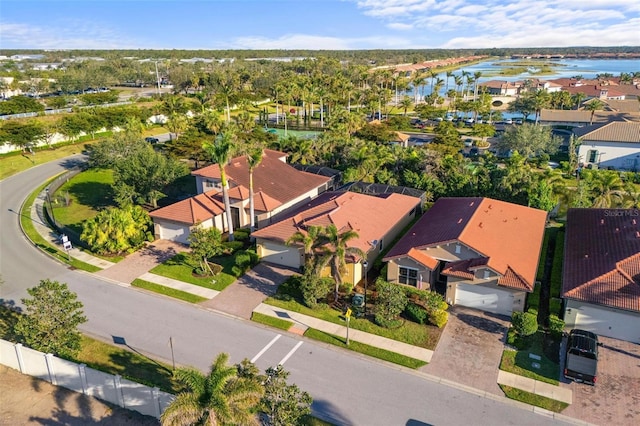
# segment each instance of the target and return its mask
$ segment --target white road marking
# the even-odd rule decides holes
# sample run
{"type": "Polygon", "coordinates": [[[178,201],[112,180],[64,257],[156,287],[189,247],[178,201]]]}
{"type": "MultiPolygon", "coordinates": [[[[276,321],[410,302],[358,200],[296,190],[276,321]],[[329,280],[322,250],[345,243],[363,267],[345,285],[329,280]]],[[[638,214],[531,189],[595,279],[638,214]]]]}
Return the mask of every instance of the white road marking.
{"type": "Polygon", "coordinates": [[[257,354],[251,360],[252,363],[254,363],[271,347],[281,336],[281,334],[278,334],[257,354]]]}
{"type": "Polygon", "coordinates": [[[287,355],[279,362],[279,365],[284,365],[284,364],[295,352],[303,343],[303,341],[300,341],[295,347],[291,349],[287,355]]]}

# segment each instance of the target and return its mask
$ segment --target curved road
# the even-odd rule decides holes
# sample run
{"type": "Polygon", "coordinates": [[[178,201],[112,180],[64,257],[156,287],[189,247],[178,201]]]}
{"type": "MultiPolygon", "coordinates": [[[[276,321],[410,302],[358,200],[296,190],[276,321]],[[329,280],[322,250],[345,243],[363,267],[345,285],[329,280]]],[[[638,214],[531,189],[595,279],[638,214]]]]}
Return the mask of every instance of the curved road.
{"type": "Polygon", "coordinates": [[[83,331],[110,342],[114,336],[122,337],[131,348],[171,362],[171,354],[168,342],[172,336],[176,363],[206,369],[218,352],[229,352],[232,363],[256,357],[258,367],[263,370],[284,361],[285,369],[291,372],[291,379],[314,397],[314,414],[340,425],[480,425],[536,425],[556,424],[560,421],[531,412],[531,408],[499,398],[488,398],[431,380],[424,374],[373,360],[286,333],[282,334],[247,321],[232,318],[172,299],[115,284],[81,271],[72,271],[38,251],[29,243],[19,229],[17,212],[27,195],[42,182],[79,160],[79,156],[38,166],[0,182],[1,229],[0,248],[0,270],[4,283],[0,288],[0,299],[7,303],[19,303],[20,299],[27,296],[26,290],[45,278],[66,282],[83,303],[88,322],[82,326],[83,331]]]}

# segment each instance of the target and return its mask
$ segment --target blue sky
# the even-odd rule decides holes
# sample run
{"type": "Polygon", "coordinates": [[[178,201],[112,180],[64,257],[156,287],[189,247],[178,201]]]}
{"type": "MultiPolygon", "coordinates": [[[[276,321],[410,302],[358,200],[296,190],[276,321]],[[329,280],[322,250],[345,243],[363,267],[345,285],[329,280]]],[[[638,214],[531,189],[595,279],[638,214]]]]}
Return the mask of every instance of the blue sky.
{"type": "Polygon", "coordinates": [[[130,0],[126,1],[84,0],[59,1],[3,0],[0,4],[0,47],[8,49],[24,48],[41,49],[123,49],[127,48],[174,49],[356,49],[538,47],[587,46],[640,46],[640,1],[636,0],[257,0],[130,0]]]}

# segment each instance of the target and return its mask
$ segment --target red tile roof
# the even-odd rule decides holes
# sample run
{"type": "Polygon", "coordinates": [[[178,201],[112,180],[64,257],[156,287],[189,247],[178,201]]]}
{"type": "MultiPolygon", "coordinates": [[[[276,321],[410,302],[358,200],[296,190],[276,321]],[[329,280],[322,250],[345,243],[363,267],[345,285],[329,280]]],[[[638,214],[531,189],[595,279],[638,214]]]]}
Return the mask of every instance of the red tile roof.
{"type": "Polygon", "coordinates": [[[153,218],[164,219],[193,225],[211,218],[224,212],[224,204],[222,200],[222,195],[217,190],[213,190],[206,193],[201,194],[153,211],[149,214],[153,218]]]}
{"type": "Polygon", "coordinates": [[[420,263],[434,271],[438,264],[438,260],[428,255],[422,251],[413,248],[408,251],[408,256],[419,263],[420,263]]]}
{"type": "Polygon", "coordinates": [[[394,193],[377,196],[368,195],[352,192],[325,192],[278,222],[256,231],[251,236],[285,243],[296,231],[306,232],[306,228],[310,226],[325,226],[333,224],[341,231],[352,229],[358,233],[359,237],[350,241],[348,246],[359,248],[367,253],[371,248],[371,241],[378,240],[385,235],[420,203],[420,198],[394,193]]]}
{"type": "MultiPolygon", "coordinates": [[[[300,171],[280,159],[287,154],[272,150],[264,150],[263,159],[253,172],[254,193],[262,192],[273,200],[285,204],[320,186],[329,182],[332,178],[300,171]]],[[[249,175],[246,155],[232,159],[225,169],[230,187],[239,186],[249,187],[249,175]]],[[[216,179],[220,179],[220,172],[217,163],[192,172],[192,175],[216,179]]]]}
{"type": "Polygon", "coordinates": [[[406,256],[412,248],[419,250],[438,245],[458,241],[478,252],[487,259],[485,265],[502,275],[499,284],[510,287],[532,290],[534,284],[547,215],[544,211],[488,198],[471,197],[440,198],[414,225],[387,254],[384,260],[388,260],[406,256]]]}
{"type": "Polygon", "coordinates": [[[640,209],[570,209],[567,216],[566,242],[565,246],[562,295],[567,298],[627,310],[640,312],[640,209]]]}

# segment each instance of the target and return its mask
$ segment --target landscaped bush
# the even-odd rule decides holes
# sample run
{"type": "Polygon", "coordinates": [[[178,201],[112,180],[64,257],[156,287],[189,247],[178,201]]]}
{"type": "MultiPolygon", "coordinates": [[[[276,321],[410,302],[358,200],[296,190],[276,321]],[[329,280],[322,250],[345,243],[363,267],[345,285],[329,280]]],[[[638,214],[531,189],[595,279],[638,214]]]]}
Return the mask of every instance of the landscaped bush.
{"type": "Polygon", "coordinates": [[[558,335],[562,333],[564,329],[565,325],[565,322],[556,315],[553,314],[549,316],[549,329],[551,333],[558,335]]]}
{"type": "Polygon", "coordinates": [[[223,243],[223,244],[228,254],[232,254],[239,250],[240,250],[244,247],[244,243],[241,241],[227,241],[223,243]]]}
{"type": "Polygon", "coordinates": [[[429,317],[429,321],[434,325],[439,328],[441,328],[445,326],[448,320],[448,314],[449,313],[444,310],[435,310],[429,317]]]}
{"type": "Polygon", "coordinates": [[[253,266],[259,261],[257,254],[253,250],[247,250],[245,251],[239,251],[236,255],[235,260],[235,264],[232,268],[233,274],[238,277],[242,276],[245,273],[253,266]]]}
{"type": "Polygon", "coordinates": [[[407,298],[401,286],[396,285],[380,279],[376,280],[376,289],[378,294],[376,304],[375,322],[382,327],[390,328],[402,324],[398,318],[399,314],[403,311],[407,303],[407,298]]]}
{"type": "Polygon", "coordinates": [[[320,278],[314,275],[306,274],[301,279],[299,288],[302,294],[302,297],[305,305],[311,308],[314,308],[318,306],[318,301],[326,298],[328,293],[330,292],[333,287],[334,283],[333,279],[329,278],[320,278]]]}
{"type": "Polygon", "coordinates": [[[428,319],[429,316],[426,310],[422,307],[414,303],[409,302],[405,309],[405,314],[410,320],[420,324],[424,324],[428,319]]]}
{"type": "Polygon", "coordinates": [[[249,240],[250,235],[250,231],[247,229],[242,228],[240,229],[235,229],[234,232],[234,240],[237,241],[245,242],[249,240]]]}
{"type": "Polygon", "coordinates": [[[535,333],[538,329],[537,317],[537,313],[531,313],[535,310],[531,310],[528,312],[514,312],[512,315],[512,323],[513,327],[517,334],[524,337],[529,336],[535,333]]]}

